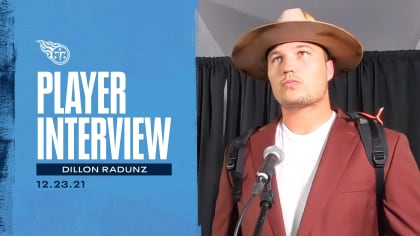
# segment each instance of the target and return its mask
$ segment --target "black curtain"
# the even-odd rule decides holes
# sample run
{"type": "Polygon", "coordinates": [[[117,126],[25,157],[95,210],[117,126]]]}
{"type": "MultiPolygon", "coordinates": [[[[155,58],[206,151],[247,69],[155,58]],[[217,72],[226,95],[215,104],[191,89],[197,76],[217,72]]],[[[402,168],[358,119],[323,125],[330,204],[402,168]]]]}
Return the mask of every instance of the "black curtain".
{"type": "Polygon", "coordinates": [[[231,69],[230,66],[226,66],[225,60],[221,59],[204,59],[197,58],[197,127],[198,171],[198,211],[199,223],[202,227],[202,235],[210,235],[211,229],[211,222],[214,212],[214,204],[218,190],[218,177],[220,173],[223,160],[223,151],[224,147],[223,138],[224,133],[223,129],[224,125],[224,88],[226,79],[231,69]]]}
{"type": "MultiPolygon", "coordinates": [[[[273,97],[268,82],[253,80],[236,70],[228,56],[218,58],[197,58],[198,152],[198,183],[199,223],[202,227],[202,236],[211,235],[211,225],[218,188],[219,177],[223,162],[223,154],[225,146],[231,142],[234,138],[250,128],[266,124],[280,114],[280,108],[273,97]],[[224,90],[226,84],[226,103],[224,99],[224,90]]],[[[412,150],[420,167],[420,102],[416,95],[420,92],[420,50],[402,50],[400,51],[365,52],[361,64],[353,71],[333,79],[329,85],[331,104],[346,111],[361,111],[376,114],[380,107],[384,107],[384,112],[382,116],[385,126],[403,132],[408,136],[412,150]]]]}

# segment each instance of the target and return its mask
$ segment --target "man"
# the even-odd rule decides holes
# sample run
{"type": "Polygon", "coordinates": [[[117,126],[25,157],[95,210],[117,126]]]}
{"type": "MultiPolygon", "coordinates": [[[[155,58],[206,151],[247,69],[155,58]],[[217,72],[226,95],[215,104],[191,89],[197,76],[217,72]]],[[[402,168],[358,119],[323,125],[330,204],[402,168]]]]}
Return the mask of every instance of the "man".
{"type": "MultiPolygon", "coordinates": [[[[284,161],[277,165],[271,181],[271,186],[274,192],[274,203],[269,211],[261,232],[263,236],[303,235],[322,236],[349,236],[378,235],[376,200],[375,171],[368,159],[356,125],[341,110],[331,108],[328,91],[328,83],[335,75],[355,68],[360,63],[362,55],[362,46],[356,38],[346,31],[332,24],[317,21],[306,12],[299,9],[290,9],[283,12],[277,22],[259,27],[249,32],[240,39],[233,49],[232,59],[236,67],[254,79],[268,79],[275,97],[281,106],[282,116],[273,122],[257,130],[250,138],[246,146],[243,178],[242,197],[235,208],[231,192],[232,180],[224,166],[222,172],[211,233],[216,236],[232,235],[239,215],[252,195],[256,174],[264,162],[263,153],[265,148],[274,144],[284,152],[284,161]]],[[[386,222],[385,230],[388,235],[420,235],[420,174],[405,135],[392,130],[385,129],[389,153],[385,168],[385,180],[384,207],[386,222]]],[[[261,209],[259,198],[249,206],[241,225],[241,231],[244,236],[253,235],[261,209]]]]}

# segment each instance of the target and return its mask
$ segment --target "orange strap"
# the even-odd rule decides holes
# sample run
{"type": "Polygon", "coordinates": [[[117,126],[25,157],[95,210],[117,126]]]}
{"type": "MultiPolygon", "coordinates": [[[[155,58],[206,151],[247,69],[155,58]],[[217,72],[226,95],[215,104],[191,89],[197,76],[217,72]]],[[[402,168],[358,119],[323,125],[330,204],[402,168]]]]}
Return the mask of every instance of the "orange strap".
{"type": "Polygon", "coordinates": [[[368,113],[360,112],[360,114],[362,114],[367,117],[378,120],[381,124],[382,126],[383,124],[383,122],[380,116],[382,115],[384,108],[385,107],[381,107],[376,115],[376,116],[369,114],[368,113]]]}

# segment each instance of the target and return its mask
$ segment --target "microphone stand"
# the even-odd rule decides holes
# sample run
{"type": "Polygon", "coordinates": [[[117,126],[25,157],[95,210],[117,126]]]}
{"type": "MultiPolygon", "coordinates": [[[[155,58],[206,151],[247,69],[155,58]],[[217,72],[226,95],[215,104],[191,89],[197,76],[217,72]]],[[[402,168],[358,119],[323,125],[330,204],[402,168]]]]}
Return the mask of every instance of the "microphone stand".
{"type": "Polygon", "coordinates": [[[270,181],[266,186],[265,184],[265,189],[262,194],[260,204],[261,209],[259,217],[256,224],[255,230],[253,235],[256,236],[260,236],[261,234],[262,228],[264,223],[269,209],[271,209],[272,205],[274,201],[274,194],[271,188],[271,186],[270,181]]]}

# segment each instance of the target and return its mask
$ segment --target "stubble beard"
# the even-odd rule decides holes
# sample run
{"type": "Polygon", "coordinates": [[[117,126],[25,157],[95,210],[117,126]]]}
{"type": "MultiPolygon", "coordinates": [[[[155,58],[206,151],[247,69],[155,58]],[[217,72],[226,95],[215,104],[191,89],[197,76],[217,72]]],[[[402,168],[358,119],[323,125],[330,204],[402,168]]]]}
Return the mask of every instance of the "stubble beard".
{"type": "Polygon", "coordinates": [[[296,97],[291,98],[287,96],[281,97],[283,98],[278,99],[280,104],[283,108],[289,108],[291,109],[302,108],[310,106],[322,100],[322,99],[325,95],[327,93],[326,88],[319,96],[315,96],[306,91],[305,92],[305,93],[295,98],[296,97]]]}
{"type": "Polygon", "coordinates": [[[303,88],[299,86],[305,86],[305,82],[298,76],[292,73],[288,73],[280,80],[283,81],[289,79],[289,80],[293,79],[294,80],[300,81],[301,84],[296,88],[292,87],[286,88],[279,88],[287,90],[283,91],[283,96],[275,96],[280,105],[284,108],[297,109],[307,107],[319,102],[325,97],[323,96],[328,96],[328,90],[326,86],[323,90],[318,93],[313,91],[311,92],[305,89],[297,96],[287,96],[287,93],[292,92],[290,93],[298,92],[293,90],[299,90],[303,88]]]}

